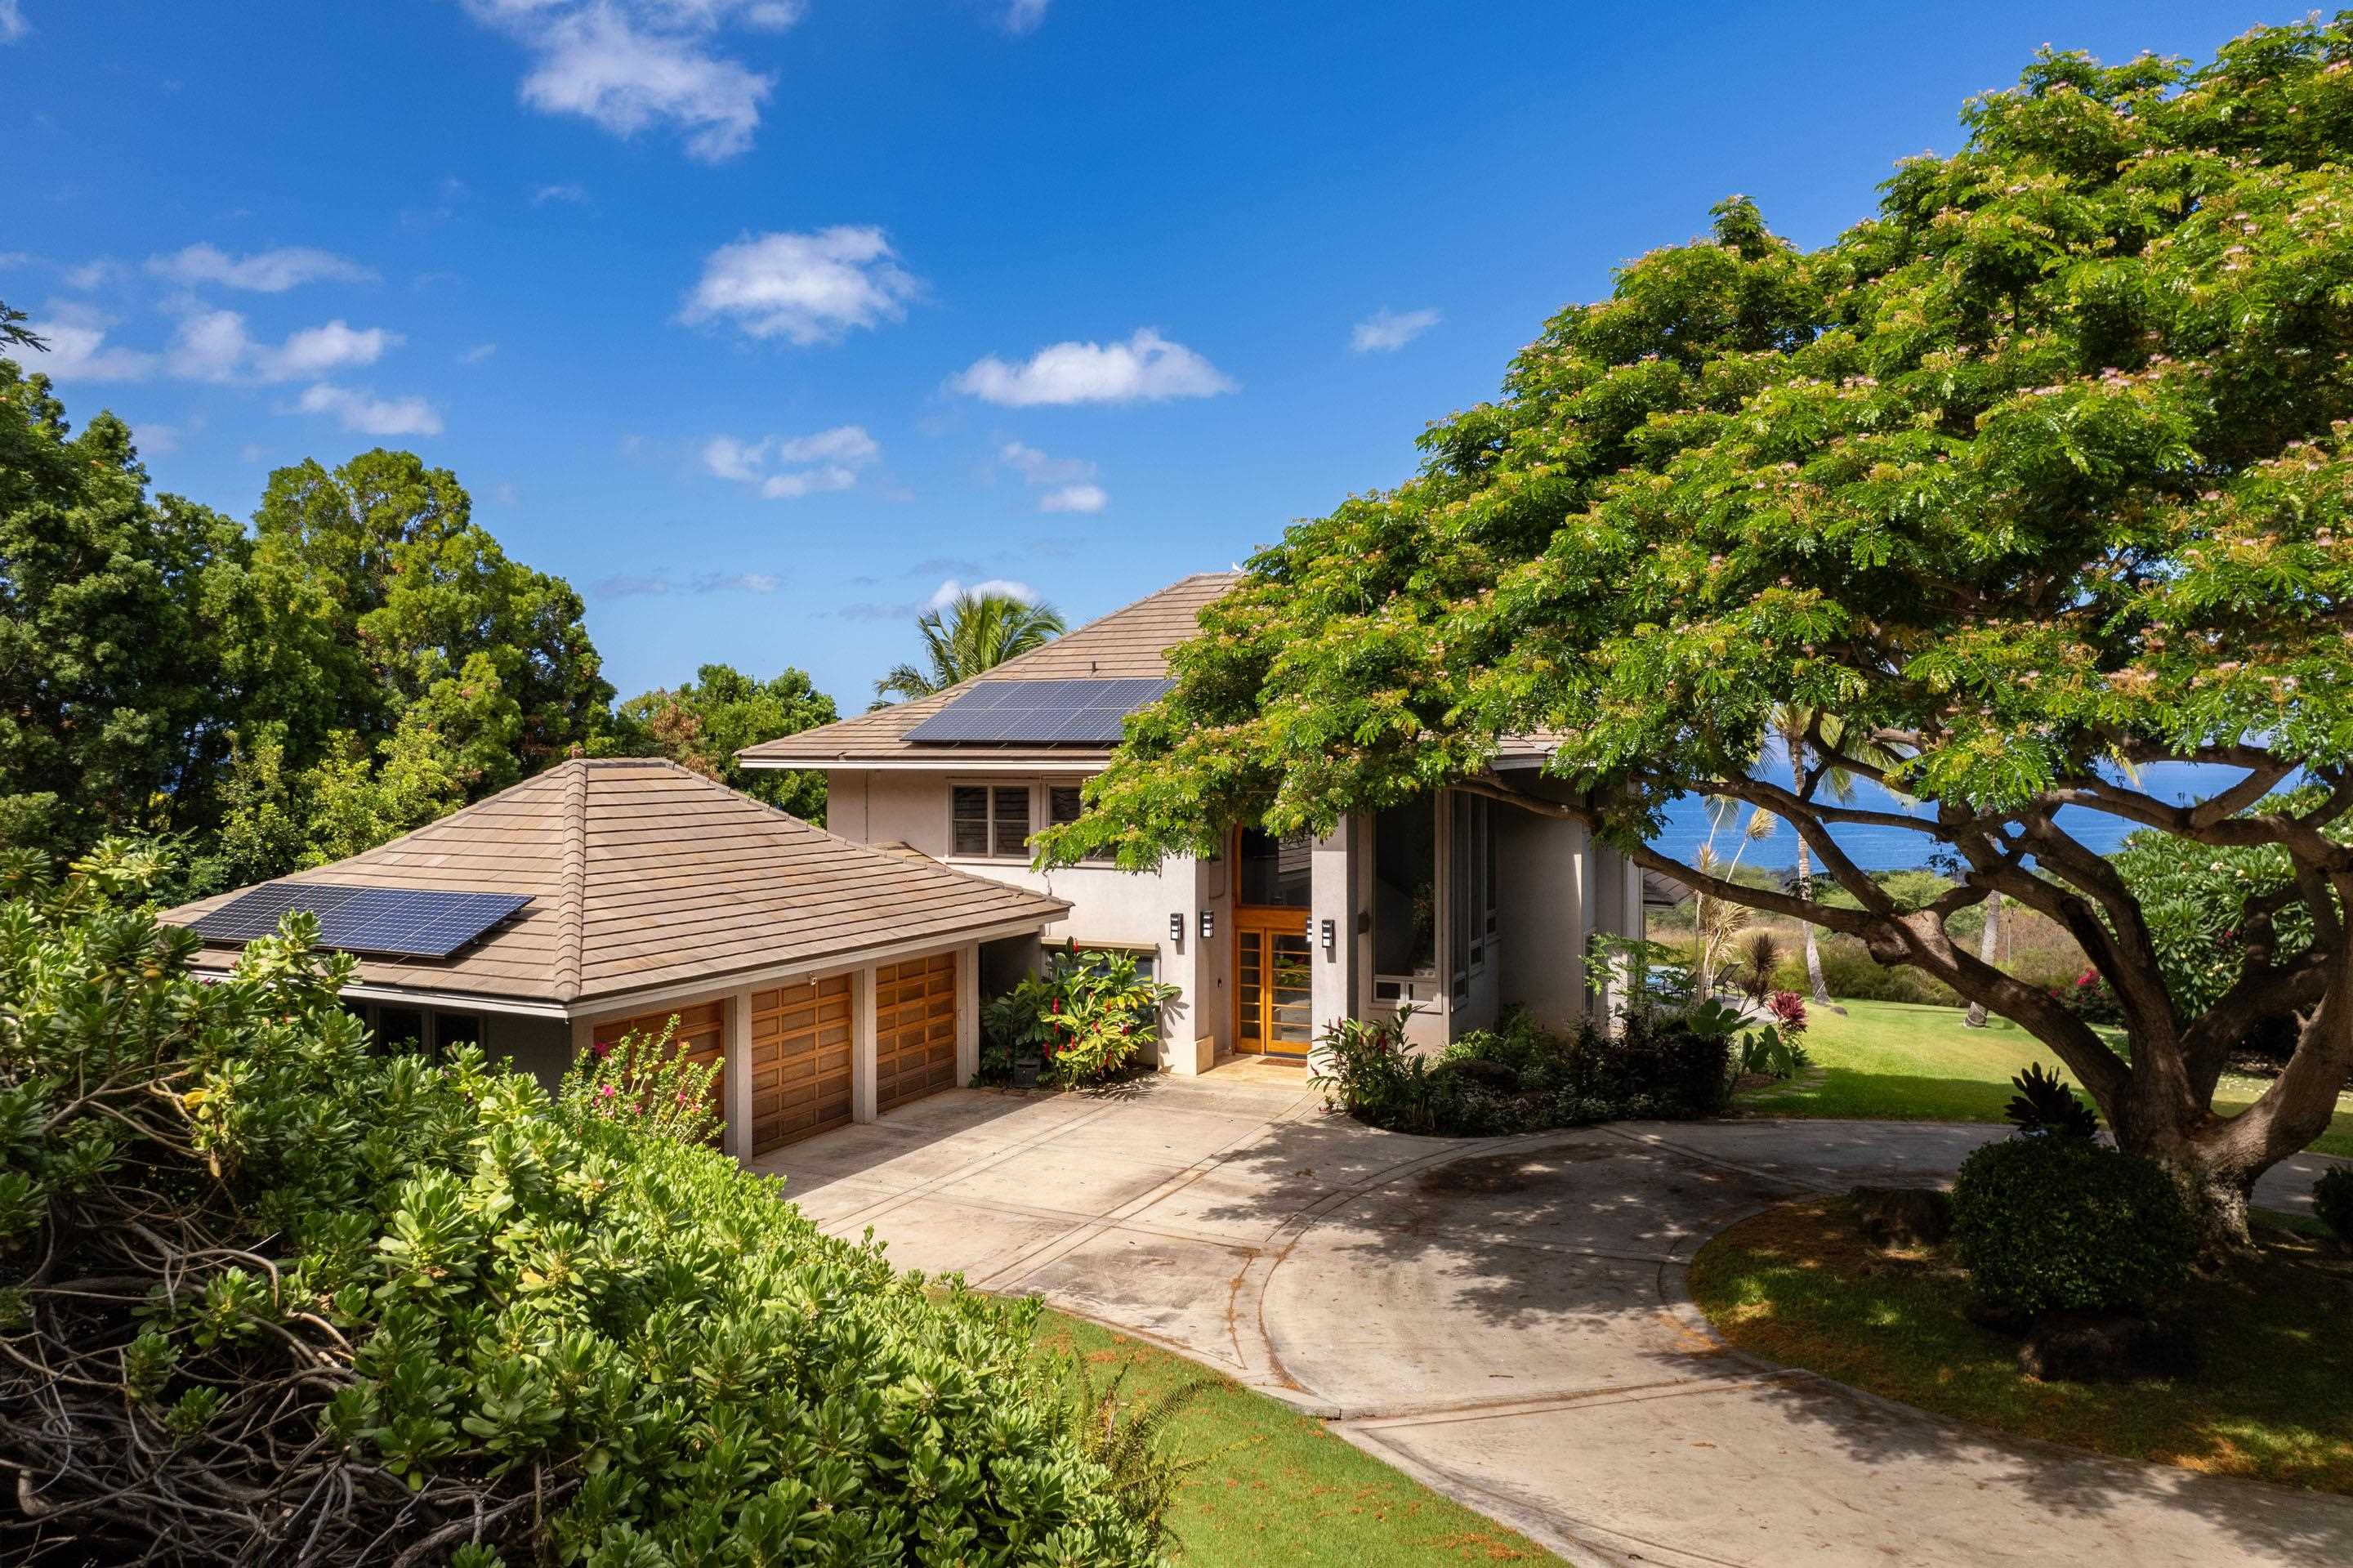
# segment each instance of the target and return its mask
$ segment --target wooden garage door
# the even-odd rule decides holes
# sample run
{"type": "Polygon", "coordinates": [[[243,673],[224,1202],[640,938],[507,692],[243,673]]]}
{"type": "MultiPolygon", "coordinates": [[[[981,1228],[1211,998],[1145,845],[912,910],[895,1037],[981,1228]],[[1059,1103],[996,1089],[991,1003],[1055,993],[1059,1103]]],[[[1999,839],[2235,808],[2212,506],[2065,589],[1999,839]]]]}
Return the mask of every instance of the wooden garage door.
{"type": "Polygon", "coordinates": [[[955,1085],[957,980],[955,954],[950,953],[876,969],[877,1107],[887,1109],[955,1085]]]}
{"type": "MultiPolygon", "coordinates": [[[[690,1064],[707,1069],[723,1058],[726,1036],[725,1002],[713,1002],[661,1011],[596,1024],[593,1036],[597,1045],[608,1050],[619,1044],[624,1037],[635,1033],[645,1045],[658,1039],[674,1016],[677,1021],[671,1038],[671,1047],[683,1053],[690,1064]]],[[[727,1114],[725,1072],[714,1073],[712,1087],[712,1107],[723,1127],[727,1114]]]]}
{"type": "Polygon", "coordinates": [[[851,987],[847,976],[752,995],[751,1099],[754,1153],[851,1122],[851,987]]]}

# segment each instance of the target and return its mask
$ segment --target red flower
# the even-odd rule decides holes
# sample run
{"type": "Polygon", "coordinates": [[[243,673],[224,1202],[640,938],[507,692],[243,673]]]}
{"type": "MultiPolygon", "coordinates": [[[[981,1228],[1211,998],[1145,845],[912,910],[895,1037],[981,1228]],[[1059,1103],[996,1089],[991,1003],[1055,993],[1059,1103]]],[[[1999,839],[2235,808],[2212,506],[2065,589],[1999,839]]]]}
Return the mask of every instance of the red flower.
{"type": "Polygon", "coordinates": [[[2078,976],[2074,983],[2078,988],[2089,988],[2097,982],[2098,977],[2095,971],[2088,969],[2078,976]]]}

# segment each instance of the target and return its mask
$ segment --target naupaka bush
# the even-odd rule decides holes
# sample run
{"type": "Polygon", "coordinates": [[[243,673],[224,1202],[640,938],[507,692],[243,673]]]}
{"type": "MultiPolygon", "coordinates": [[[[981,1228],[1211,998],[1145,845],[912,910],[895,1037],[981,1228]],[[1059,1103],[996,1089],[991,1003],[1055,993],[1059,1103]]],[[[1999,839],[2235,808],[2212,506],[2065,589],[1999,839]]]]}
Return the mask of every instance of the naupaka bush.
{"type": "Polygon", "coordinates": [[[159,860],[105,845],[57,886],[27,858],[0,868],[0,1457],[24,1480],[19,1507],[0,1522],[0,1555],[17,1563],[138,1556],[168,1541],[174,1561],[324,1563],[541,1560],[606,1564],[1100,1564],[1151,1562],[1150,1538],[1054,1417],[1028,1355],[1034,1308],[892,1269],[877,1246],[825,1237],[765,1180],[704,1146],[703,1084],[691,1070],[630,1053],[583,1065],[556,1097],[463,1049],[444,1062],[376,1053],[337,996],[352,961],[311,949],[305,924],[248,947],[233,977],[209,985],[188,971],[195,937],[158,926],[141,900],[159,860]]]}

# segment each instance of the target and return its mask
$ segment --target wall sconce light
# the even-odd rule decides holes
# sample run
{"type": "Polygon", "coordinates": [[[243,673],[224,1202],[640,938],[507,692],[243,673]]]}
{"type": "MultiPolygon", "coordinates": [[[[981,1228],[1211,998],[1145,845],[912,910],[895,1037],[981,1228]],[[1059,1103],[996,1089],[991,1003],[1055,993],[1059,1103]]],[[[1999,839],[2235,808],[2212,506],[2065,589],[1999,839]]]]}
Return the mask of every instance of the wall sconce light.
{"type": "Polygon", "coordinates": [[[1215,932],[1215,919],[1214,911],[1205,907],[1199,914],[1199,929],[1201,938],[1206,941],[1213,939],[1215,932]]]}
{"type": "Polygon", "coordinates": [[[1324,918],[1320,924],[1321,944],[1327,955],[1333,954],[1336,948],[1336,921],[1331,918],[1324,918]]]}
{"type": "Polygon", "coordinates": [[[1185,919],[1180,912],[1172,912],[1168,917],[1169,940],[1172,946],[1181,947],[1185,934],[1185,919]]]}

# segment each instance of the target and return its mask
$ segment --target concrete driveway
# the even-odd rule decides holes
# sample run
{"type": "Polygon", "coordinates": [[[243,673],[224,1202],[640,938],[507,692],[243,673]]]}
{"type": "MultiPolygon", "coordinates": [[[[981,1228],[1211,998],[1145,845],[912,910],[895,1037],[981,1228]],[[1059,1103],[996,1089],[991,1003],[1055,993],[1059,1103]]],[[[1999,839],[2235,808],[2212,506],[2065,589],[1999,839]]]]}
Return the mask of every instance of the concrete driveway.
{"type": "MultiPolygon", "coordinates": [[[[1326,1111],[1293,1069],[1251,1063],[1192,1080],[1162,1078],[1094,1094],[1029,1097],[956,1090],[760,1159],[810,1216],[838,1234],[872,1231],[902,1266],[963,1273],[976,1287],[1021,1294],[1158,1340],[1329,1420],[1348,1439],[1581,1563],[1700,1565],[1981,1565],[2097,1562],[2152,1568],[2353,1561],[2353,1502],[2013,1441],[1749,1361],[1718,1344],[1683,1297],[1684,1263],[1704,1238],[1762,1205],[1805,1192],[1946,1174],[1992,1128],[1791,1121],[1620,1125],[1502,1139],[1433,1139],[1376,1131],[1326,1111]]],[[[2316,1161],[2271,1176],[2260,1201],[2280,1209],[2304,1205],[2316,1161]]]]}

